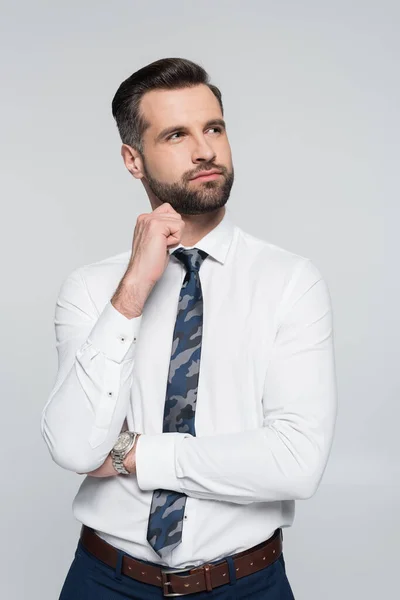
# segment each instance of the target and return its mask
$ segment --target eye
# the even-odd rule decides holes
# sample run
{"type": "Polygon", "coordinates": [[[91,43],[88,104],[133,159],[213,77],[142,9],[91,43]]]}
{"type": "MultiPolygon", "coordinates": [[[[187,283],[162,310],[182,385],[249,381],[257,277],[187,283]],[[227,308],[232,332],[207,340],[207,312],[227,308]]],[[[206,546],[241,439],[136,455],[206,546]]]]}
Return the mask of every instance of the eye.
{"type": "MultiPolygon", "coordinates": [[[[173,139],[173,136],[183,134],[183,132],[176,132],[167,137],[167,140],[173,139]]],[[[177,139],[179,138],[174,138],[177,139]]]]}
{"type": "MultiPolygon", "coordinates": [[[[170,135],[166,138],[168,142],[168,140],[178,139],[180,138],[176,138],[173,136],[178,136],[185,135],[185,132],[181,131],[179,131],[170,135]]],[[[222,132],[222,128],[218,126],[208,129],[210,130],[207,131],[214,130],[218,133],[220,133],[222,132]]]]}
{"type": "Polygon", "coordinates": [[[217,127],[219,126],[211,128],[220,133],[222,131],[221,127],[217,127]]]}

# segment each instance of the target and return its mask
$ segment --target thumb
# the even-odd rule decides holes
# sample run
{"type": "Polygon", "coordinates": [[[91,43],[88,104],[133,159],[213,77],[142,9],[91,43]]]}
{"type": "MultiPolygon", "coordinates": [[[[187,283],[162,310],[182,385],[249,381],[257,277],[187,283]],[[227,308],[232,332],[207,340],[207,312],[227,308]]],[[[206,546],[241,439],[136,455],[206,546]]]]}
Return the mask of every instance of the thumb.
{"type": "Polygon", "coordinates": [[[168,213],[179,214],[173,208],[170,203],[166,202],[165,202],[152,211],[155,213],[168,213]]]}

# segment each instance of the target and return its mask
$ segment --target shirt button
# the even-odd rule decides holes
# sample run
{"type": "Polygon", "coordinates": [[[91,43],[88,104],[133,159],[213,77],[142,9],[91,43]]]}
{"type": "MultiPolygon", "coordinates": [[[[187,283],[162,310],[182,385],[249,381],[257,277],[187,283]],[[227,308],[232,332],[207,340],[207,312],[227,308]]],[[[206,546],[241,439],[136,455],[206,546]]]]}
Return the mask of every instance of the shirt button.
{"type": "Polygon", "coordinates": [[[134,337],[133,340],[134,344],[136,341],[136,337],[134,337]]]}
{"type": "Polygon", "coordinates": [[[126,337],[122,336],[119,337],[119,338],[121,342],[125,342],[126,341],[126,337]]]}

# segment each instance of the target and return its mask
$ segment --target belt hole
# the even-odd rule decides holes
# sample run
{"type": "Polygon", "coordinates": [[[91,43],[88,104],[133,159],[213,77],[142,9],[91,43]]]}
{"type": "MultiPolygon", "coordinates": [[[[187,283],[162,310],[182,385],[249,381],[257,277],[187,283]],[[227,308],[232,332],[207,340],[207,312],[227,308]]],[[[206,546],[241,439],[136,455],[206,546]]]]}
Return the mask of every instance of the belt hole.
{"type": "Polygon", "coordinates": [[[183,587],[188,587],[191,585],[187,583],[183,585],[185,586],[183,587]]]}
{"type": "Polygon", "coordinates": [[[145,572],[141,572],[142,575],[145,575],[147,573],[145,572]]]}
{"type": "Polygon", "coordinates": [[[223,573],[223,577],[227,576],[226,575],[226,573],[223,573]]]}
{"type": "Polygon", "coordinates": [[[264,560],[267,558],[264,556],[263,559],[264,560]]]}
{"type": "Polygon", "coordinates": [[[252,567],[254,563],[252,562],[250,564],[252,567]]]}
{"type": "Polygon", "coordinates": [[[236,571],[239,571],[239,568],[236,568],[236,571]]]}
{"type": "Polygon", "coordinates": [[[273,554],[275,554],[275,550],[273,550],[273,554]]]}
{"type": "Polygon", "coordinates": [[[132,567],[130,566],[127,567],[129,568],[127,569],[132,570],[132,567]]]}

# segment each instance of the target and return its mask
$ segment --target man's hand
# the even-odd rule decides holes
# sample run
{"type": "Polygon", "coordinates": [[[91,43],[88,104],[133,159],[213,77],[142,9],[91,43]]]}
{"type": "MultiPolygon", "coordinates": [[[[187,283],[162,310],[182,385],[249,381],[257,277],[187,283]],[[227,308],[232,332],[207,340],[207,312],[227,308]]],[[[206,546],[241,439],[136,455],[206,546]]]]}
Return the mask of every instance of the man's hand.
{"type": "Polygon", "coordinates": [[[136,448],[138,440],[140,436],[140,434],[139,433],[136,437],[135,442],[133,447],[128,453],[124,459],[123,462],[124,467],[128,470],[130,474],[136,474],[136,448]]]}
{"type": "Polygon", "coordinates": [[[169,247],[177,246],[181,241],[185,224],[180,214],[168,203],[164,203],[149,213],[143,213],[137,218],[132,245],[132,252],[127,269],[111,300],[112,305],[121,313],[129,319],[140,316],[149,295],[156,282],[160,279],[166,268],[170,258],[169,247]]]}

